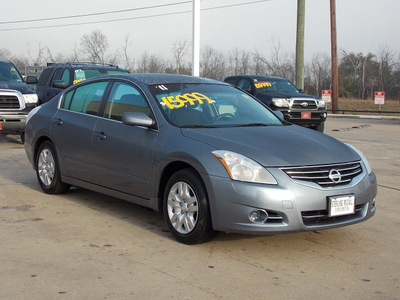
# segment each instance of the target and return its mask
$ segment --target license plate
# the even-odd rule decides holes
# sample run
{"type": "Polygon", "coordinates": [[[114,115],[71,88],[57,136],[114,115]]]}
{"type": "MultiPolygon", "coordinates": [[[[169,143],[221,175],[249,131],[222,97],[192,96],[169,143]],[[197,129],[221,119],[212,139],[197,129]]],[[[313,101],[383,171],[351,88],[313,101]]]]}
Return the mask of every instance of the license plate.
{"type": "Polygon", "coordinates": [[[311,112],[302,112],[301,114],[301,118],[304,119],[311,119],[311,112]]]}
{"type": "Polygon", "coordinates": [[[334,216],[338,216],[352,214],[355,212],[355,196],[353,195],[349,195],[345,196],[340,196],[330,197],[329,200],[329,216],[334,217],[334,216]]]}

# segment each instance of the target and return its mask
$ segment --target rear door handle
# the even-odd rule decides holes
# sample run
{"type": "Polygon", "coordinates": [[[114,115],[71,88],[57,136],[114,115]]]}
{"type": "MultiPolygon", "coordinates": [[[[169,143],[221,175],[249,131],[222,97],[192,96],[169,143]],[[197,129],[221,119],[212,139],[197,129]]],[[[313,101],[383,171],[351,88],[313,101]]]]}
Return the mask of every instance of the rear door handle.
{"type": "Polygon", "coordinates": [[[55,119],[53,117],[52,122],[55,123],[57,125],[63,125],[63,123],[62,119],[59,118],[55,119]]]}

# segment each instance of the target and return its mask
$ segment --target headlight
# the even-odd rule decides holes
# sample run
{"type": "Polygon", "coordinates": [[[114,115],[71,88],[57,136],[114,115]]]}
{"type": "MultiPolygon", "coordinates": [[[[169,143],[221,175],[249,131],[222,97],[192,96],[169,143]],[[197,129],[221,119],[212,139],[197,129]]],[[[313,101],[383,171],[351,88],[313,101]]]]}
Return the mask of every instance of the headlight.
{"type": "Polygon", "coordinates": [[[252,160],[242,155],[233,152],[222,150],[212,152],[220,161],[223,165],[228,173],[231,179],[241,181],[257,183],[272,184],[276,185],[278,183],[275,179],[264,167],[252,160]]]}
{"type": "Polygon", "coordinates": [[[317,100],[317,107],[320,108],[325,108],[326,106],[326,104],[324,100],[317,100]]]}
{"type": "Polygon", "coordinates": [[[370,174],[372,173],[372,169],[368,161],[361,151],[356,148],[353,146],[349,144],[345,144],[348,146],[356,152],[360,157],[367,170],[367,173],[370,174]]]}
{"type": "Polygon", "coordinates": [[[38,102],[38,98],[37,94],[23,94],[24,100],[25,98],[25,103],[36,103],[38,102]]]}
{"type": "Polygon", "coordinates": [[[287,99],[283,98],[273,98],[272,101],[273,105],[277,106],[278,107],[289,107],[289,103],[287,99]]]}

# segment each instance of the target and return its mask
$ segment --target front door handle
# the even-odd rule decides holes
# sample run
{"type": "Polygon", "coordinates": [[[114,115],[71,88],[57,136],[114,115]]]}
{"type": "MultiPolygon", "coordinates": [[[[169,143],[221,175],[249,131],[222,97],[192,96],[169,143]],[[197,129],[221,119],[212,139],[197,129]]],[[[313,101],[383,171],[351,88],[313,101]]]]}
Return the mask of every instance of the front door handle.
{"type": "Polygon", "coordinates": [[[100,140],[106,140],[107,138],[107,137],[104,132],[95,132],[94,135],[100,140]]]}

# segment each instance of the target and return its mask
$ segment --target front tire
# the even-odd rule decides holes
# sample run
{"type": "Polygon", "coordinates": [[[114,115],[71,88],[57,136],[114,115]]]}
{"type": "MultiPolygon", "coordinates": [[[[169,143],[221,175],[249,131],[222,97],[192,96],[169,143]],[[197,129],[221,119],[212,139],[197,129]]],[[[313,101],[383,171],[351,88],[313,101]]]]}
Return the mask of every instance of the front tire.
{"type": "Polygon", "coordinates": [[[183,169],[173,174],[167,183],[164,194],[163,205],[164,218],[169,227],[172,234],[179,242],[186,244],[194,244],[207,242],[213,238],[215,233],[212,227],[211,217],[207,195],[205,187],[199,175],[191,169],[183,169]]]}
{"type": "Polygon", "coordinates": [[[37,153],[36,160],[36,173],[39,184],[41,188],[45,193],[50,194],[58,194],[65,193],[69,190],[70,186],[61,181],[60,170],[54,145],[50,141],[46,141],[41,144],[37,153]]]}
{"type": "Polygon", "coordinates": [[[323,122],[321,123],[315,127],[315,131],[316,130],[322,133],[324,132],[324,129],[325,125],[324,127],[325,123],[323,122]]]}

